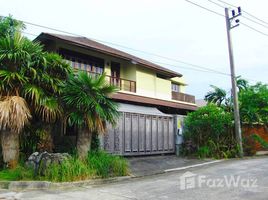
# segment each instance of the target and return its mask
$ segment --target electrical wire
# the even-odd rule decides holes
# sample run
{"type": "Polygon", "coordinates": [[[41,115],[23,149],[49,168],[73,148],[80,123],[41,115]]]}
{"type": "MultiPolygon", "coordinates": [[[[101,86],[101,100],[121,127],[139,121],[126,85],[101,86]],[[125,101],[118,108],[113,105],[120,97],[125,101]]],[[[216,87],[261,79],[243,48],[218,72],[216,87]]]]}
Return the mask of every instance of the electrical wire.
{"type": "Polygon", "coordinates": [[[201,5],[196,3],[189,0],[183,0],[191,4],[201,8],[215,14],[222,17],[226,17],[224,15],[215,11],[205,7],[201,5]]]}
{"type": "MultiPolygon", "coordinates": [[[[242,15],[241,16],[241,17],[246,19],[250,21],[263,27],[268,29],[268,26],[261,23],[246,16],[242,15]]],[[[225,6],[222,6],[222,5],[211,0],[208,0],[209,2],[214,4],[218,6],[218,7],[225,8],[225,6]]],[[[244,9],[243,12],[245,12],[244,9]]]]}
{"type": "MultiPolygon", "coordinates": [[[[230,74],[212,69],[207,67],[205,67],[187,62],[180,60],[163,56],[153,53],[148,52],[141,50],[139,50],[122,45],[97,39],[89,38],[89,39],[116,46],[145,54],[154,56],[165,59],[171,61],[173,61],[187,65],[192,67],[189,67],[181,66],[160,62],[156,61],[152,61],[152,62],[170,66],[178,68],[182,68],[192,70],[203,72],[207,72],[214,73],[222,75],[231,76],[231,74],[230,74]]],[[[26,24],[51,30],[78,37],[85,37],[82,35],[78,34],[50,27],[26,21],[20,20],[18,20],[26,24]]],[[[184,0],[194,5],[213,13],[218,15],[222,17],[226,17],[225,16],[212,10],[193,2],[189,0],[184,0]]],[[[22,32],[22,33],[33,36],[38,36],[38,35],[23,31],[22,32]]],[[[253,30],[257,31],[259,31],[249,26],[247,27],[253,30]]],[[[257,80],[249,79],[248,80],[256,81],[257,80]]],[[[4,17],[6,16],[2,16],[0,17],[4,17]]]]}
{"type": "MultiPolygon", "coordinates": [[[[189,0],[183,0],[194,5],[208,11],[223,17],[225,17],[225,16],[217,12],[207,8],[196,3],[189,0]]],[[[263,32],[264,31],[261,31],[245,23],[240,22],[240,24],[241,24],[246,27],[249,28],[249,29],[254,31],[258,33],[264,35],[262,36],[267,36],[268,38],[268,34],[263,32]]],[[[217,0],[219,1],[221,0],[217,0]]]]}
{"type": "MultiPolygon", "coordinates": [[[[92,38],[87,38],[89,39],[106,44],[107,44],[119,47],[137,52],[153,56],[161,58],[167,60],[172,61],[186,65],[199,69],[205,70],[213,72],[220,74],[224,74],[224,72],[223,72],[206,67],[184,61],[181,60],[168,57],[153,53],[145,51],[132,48],[119,44],[114,43],[101,40],[92,38]]],[[[65,31],[59,29],[53,28],[47,26],[36,24],[34,23],[21,20],[18,20],[26,24],[43,28],[55,31],[66,34],[71,35],[78,37],[85,37],[83,36],[78,34],[65,31]]],[[[34,35],[30,33],[23,31],[26,34],[34,36],[38,36],[39,35],[34,35]]]]}
{"type": "MultiPolygon", "coordinates": [[[[267,22],[263,20],[258,17],[257,17],[254,15],[244,10],[242,11],[251,17],[254,18],[259,21],[263,23],[268,25],[268,22],[267,22]]],[[[234,8],[236,8],[238,7],[234,5],[226,2],[222,0],[216,0],[226,5],[230,6],[234,8]]]]}

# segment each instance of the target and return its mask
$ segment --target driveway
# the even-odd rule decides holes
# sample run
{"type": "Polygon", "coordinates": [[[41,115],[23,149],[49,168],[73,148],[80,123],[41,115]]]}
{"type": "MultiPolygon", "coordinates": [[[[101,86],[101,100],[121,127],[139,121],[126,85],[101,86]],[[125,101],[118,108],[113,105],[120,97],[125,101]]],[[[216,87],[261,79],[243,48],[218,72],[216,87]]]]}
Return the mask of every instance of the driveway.
{"type": "Polygon", "coordinates": [[[136,177],[145,176],[163,173],[166,170],[177,168],[181,168],[198,164],[201,164],[213,161],[214,160],[208,159],[202,159],[204,160],[197,159],[193,159],[178,157],[174,155],[166,155],[162,156],[158,155],[160,156],[151,156],[131,157],[127,158],[129,163],[131,174],[132,175],[136,177]]]}
{"type": "Polygon", "coordinates": [[[231,160],[227,161],[191,169],[190,168],[186,174],[186,170],[151,176],[140,178],[135,178],[127,181],[116,183],[91,187],[84,187],[61,190],[32,191],[16,192],[1,191],[0,198],[17,199],[47,200],[54,199],[60,199],[69,200],[77,199],[81,200],[86,199],[120,200],[135,199],[153,200],[158,199],[166,199],[205,200],[224,200],[228,199],[233,200],[268,200],[268,157],[258,157],[260,158],[237,160],[231,160]],[[188,178],[186,182],[182,181],[184,180],[183,175],[186,175],[188,178]]]}

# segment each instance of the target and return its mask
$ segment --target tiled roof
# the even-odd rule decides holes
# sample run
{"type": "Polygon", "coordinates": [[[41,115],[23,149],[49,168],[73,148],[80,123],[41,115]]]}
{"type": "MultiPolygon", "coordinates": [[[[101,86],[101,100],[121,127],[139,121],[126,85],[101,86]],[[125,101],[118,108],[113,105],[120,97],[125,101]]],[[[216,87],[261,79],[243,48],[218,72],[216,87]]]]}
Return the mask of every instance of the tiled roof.
{"type": "Polygon", "coordinates": [[[63,41],[67,43],[71,43],[72,45],[79,46],[107,54],[130,61],[130,62],[134,62],[144,67],[156,70],[158,72],[162,73],[171,77],[180,77],[183,75],[179,73],[171,70],[170,70],[158,65],[148,61],[132,55],[117,49],[108,46],[85,37],[77,37],[65,35],[56,34],[48,33],[42,33],[34,40],[42,41],[45,39],[54,39],[63,41]]]}

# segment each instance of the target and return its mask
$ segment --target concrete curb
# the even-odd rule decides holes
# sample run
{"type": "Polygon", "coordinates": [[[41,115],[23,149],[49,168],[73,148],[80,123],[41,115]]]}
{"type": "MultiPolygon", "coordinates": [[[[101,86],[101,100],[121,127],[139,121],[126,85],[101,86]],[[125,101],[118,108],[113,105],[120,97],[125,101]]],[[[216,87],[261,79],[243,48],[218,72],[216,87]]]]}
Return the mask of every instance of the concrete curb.
{"type": "Polygon", "coordinates": [[[26,190],[45,189],[53,189],[62,188],[79,187],[104,184],[117,182],[130,179],[132,177],[130,176],[124,176],[122,177],[116,177],[104,179],[97,179],[81,181],[71,182],[59,182],[39,181],[0,181],[0,189],[6,189],[15,191],[22,190],[26,190]]]}
{"type": "MultiPolygon", "coordinates": [[[[131,176],[116,177],[104,179],[95,179],[82,181],[70,182],[60,182],[38,181],[0,181],[0,189],[6,189],[15,191],[26,190],[33,190],[37,189],[41,190],[50,189],[56,189],[63,188],[78,187],[91,186],[118,182],[132,179],[133,178],[141,178],[146,176],[135,176],[131,175],[131,176]]],[[[159,171],[147,176],[151,176],[171,172],[184,170],[192,168],[201,167],[203,166],[221,162],[226,160],[214,160],[216,161],[211,161],[203,163],[192,165],[176,168],[169,169],[161,171],[159,171]]]]}

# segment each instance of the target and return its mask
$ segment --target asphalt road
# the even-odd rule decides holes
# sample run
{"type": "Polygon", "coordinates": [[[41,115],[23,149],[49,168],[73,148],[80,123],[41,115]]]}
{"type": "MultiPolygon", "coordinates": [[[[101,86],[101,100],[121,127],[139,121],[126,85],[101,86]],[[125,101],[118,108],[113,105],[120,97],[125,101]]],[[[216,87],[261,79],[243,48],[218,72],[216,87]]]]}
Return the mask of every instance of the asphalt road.
{"type": "Polygon", "coordinates": [[[268,157],[258,157],[260,158],[237,160],[231,160],[207,166],[189,169],[186,175],[191,176],[186,179],[182,177],[187,170],[140,178],[132,179],[127,181],[116,183],[91,187],[76,188],[61,190],[31,191],[19,192],[1,191],[0,199],[27,199],[42,200],[59,199],[63,200],[84,199],[118,200],[135,199],[153,200],[160,199],[168,199],[201,200],[268,200],[268,157]]]}

